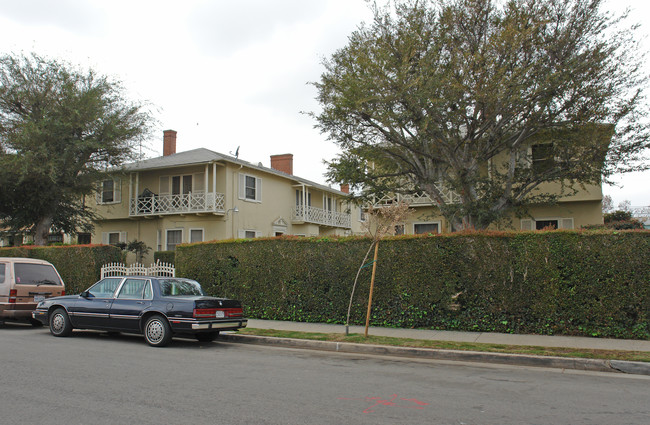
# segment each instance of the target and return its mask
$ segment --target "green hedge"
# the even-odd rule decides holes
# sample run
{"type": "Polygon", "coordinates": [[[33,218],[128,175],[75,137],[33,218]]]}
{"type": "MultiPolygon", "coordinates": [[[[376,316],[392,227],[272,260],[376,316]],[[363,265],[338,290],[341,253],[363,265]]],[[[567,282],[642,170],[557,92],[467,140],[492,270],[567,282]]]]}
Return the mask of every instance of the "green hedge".
{"type": "MultiPolygon", "coordinates": [[[[650,339],[650,232],[585,232],[551,231],[546,232],[478,233],[425,237],[401,237],[380,241],[371,323],[375,326],[422,327],[435,329],[594,336],[650,339]]],[[[344,323],[354,277],[370,244],[370,240],[355,238],[331,239],[309,239],[275,238],[203,243],[179,246],[176,252],[177,275],[194,278],[201,282],[210,294],[241,299],[249,317],[280,320],[344,323]]],[[[367,266],[362,271],[353,304],[351,323],[364,324],[371,269],[367,266]]]]}
{"type": "Polygon", "coordinates": [[[175,264],[175,251],[158,251],[154,252],[154,262],[159,262],[157,261],[173,264],[175,264]]]}
{"type": "Polygon", "coordinates": [[[110,262],[124,262],[124,253],[118,247],[107,245],[82,245],[80,246],[63,246],[49,247],[25,246],[13,248],[0,248],[0,257],[23,257],[43,259],[51,263],[55,266],[65,283],[67,294],[78,294],[100,279],[101,266],[110,262]]]}

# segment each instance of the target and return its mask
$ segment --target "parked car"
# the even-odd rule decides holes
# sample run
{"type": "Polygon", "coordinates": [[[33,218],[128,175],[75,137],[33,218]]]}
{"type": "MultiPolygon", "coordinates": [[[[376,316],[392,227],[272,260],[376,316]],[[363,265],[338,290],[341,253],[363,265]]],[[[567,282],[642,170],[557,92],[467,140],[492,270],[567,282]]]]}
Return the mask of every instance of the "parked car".
{"type": "Polygon", "coordinates": [[[38,305],[32,314],[34,319],[49,325],[52,335],[59,337],[69,336],[74,328],[103,330],[107,331],[143,334],[148,344],[158,347],[168,345],[173,336],[193,336],[200,341],[207,342],[214,340],[222,330],[235,330],[246,327],[247,319],[243,318],[241,303],[236,300],[206,296],[199,283],[191,279],[169,277],[139,276],[106,277],[80,294],[46,299],[38,305]]]}
{"type": "Polygon", "coordinates": [[[43,260],[29,258],[11,257],[0,257],[0,322],[9,321],[30,321],[35,326],[42,326],[41,322],[33,319],[32,312],[39,302],[51,297],[65,295],[65,288],[64,283],[56,269],[51,263],[43,260]]]}

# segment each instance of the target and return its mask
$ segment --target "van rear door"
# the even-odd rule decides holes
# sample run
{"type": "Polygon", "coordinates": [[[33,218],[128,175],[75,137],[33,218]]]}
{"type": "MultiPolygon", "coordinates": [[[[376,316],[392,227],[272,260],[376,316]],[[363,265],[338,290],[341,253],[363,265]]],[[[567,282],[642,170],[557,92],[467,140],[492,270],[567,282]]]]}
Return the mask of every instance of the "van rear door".
{"type": "Polygon", "coordinates": [[[47,298],[64,294],[64,286],[62,281],[56,270],[51,264],[22,262],[16,262],[13,265],[15,295],[17,304],[31,304],[29,308],[34,309],[37,303],[47,298]]]}

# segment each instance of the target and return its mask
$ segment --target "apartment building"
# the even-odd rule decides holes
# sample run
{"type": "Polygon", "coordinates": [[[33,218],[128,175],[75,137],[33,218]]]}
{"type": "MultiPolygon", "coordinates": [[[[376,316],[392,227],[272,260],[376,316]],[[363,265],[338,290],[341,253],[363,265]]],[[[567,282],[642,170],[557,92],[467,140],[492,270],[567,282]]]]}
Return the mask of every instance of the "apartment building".
{"type": "Polygon", "coordinates": [[[202,148],[176,153],[176,131],[166,130],[163,139],[163,156],[128,164],[115,171],[112,178],[102,182],[96,201],[96,211],[102,218],[96,222],[92,242],[109,244],[136,240],[143,241],[154,251],[174,250],[178,244],[227,239],[265,237],[284,235],[309,236],[344,235],[352,232],[352,217],[351,208],[346,201],[347,193],[293,175],[293,154],[272,155],[270,168],[202,148]]]}

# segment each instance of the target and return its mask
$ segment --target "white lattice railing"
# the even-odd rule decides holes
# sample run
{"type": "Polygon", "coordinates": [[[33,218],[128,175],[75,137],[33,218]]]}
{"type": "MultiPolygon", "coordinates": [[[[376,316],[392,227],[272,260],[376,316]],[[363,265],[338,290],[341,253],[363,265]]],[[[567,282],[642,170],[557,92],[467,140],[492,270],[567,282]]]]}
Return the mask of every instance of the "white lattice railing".
{"type": "Polygon", "coordinates": [[[631,212],[633,217],[641,219],[650,219],[650,206],[643,206],[641,207],[631,207],[631,212]]]}
{"type": "Polygon", "coordinates": [[[101,271],[101,278],[116,276],[124,276],[137,275],[175,277],[175,268],[173,264],[161,262],[159,261],[149,267],[145,267],[143,264],[135,263],[129,266],[122,263],[109,263],[102,266],[101,271]]]}
{"type": "Polygon", "coordinates": [[[225,213],[225,198],[223,194],[217,193],[212,193],[198,192],[194,193],[171,195],[155,195],[148,197],[141,197],[130,200],[130,207],[129,216],[136,216],[161,215],[170,214],[211,212],[214,213],[225,213]]]}
{"type": "MultiPolygon", "coordinates": [[[[411,206],[436,206],[437,204],[427,193],[420,193],[418,194],[399,194],[387,195],[374,201],[374,206],[379,207],[399,202],[404,202],[411,206]]],[[[460,196],[452,190],[443,190],[442,195],[445,203],[450,204],[459,203],[461,200],[460,196]]]]}
{"type": "Polygon", "coordinates": [[[351,228],[351,215],[348,213],[344,213],[317,208],[309,206],[306,207],[302,206],[296,206],[293,210],[293,221],[301,221],[334,227],[351,228]]]}

